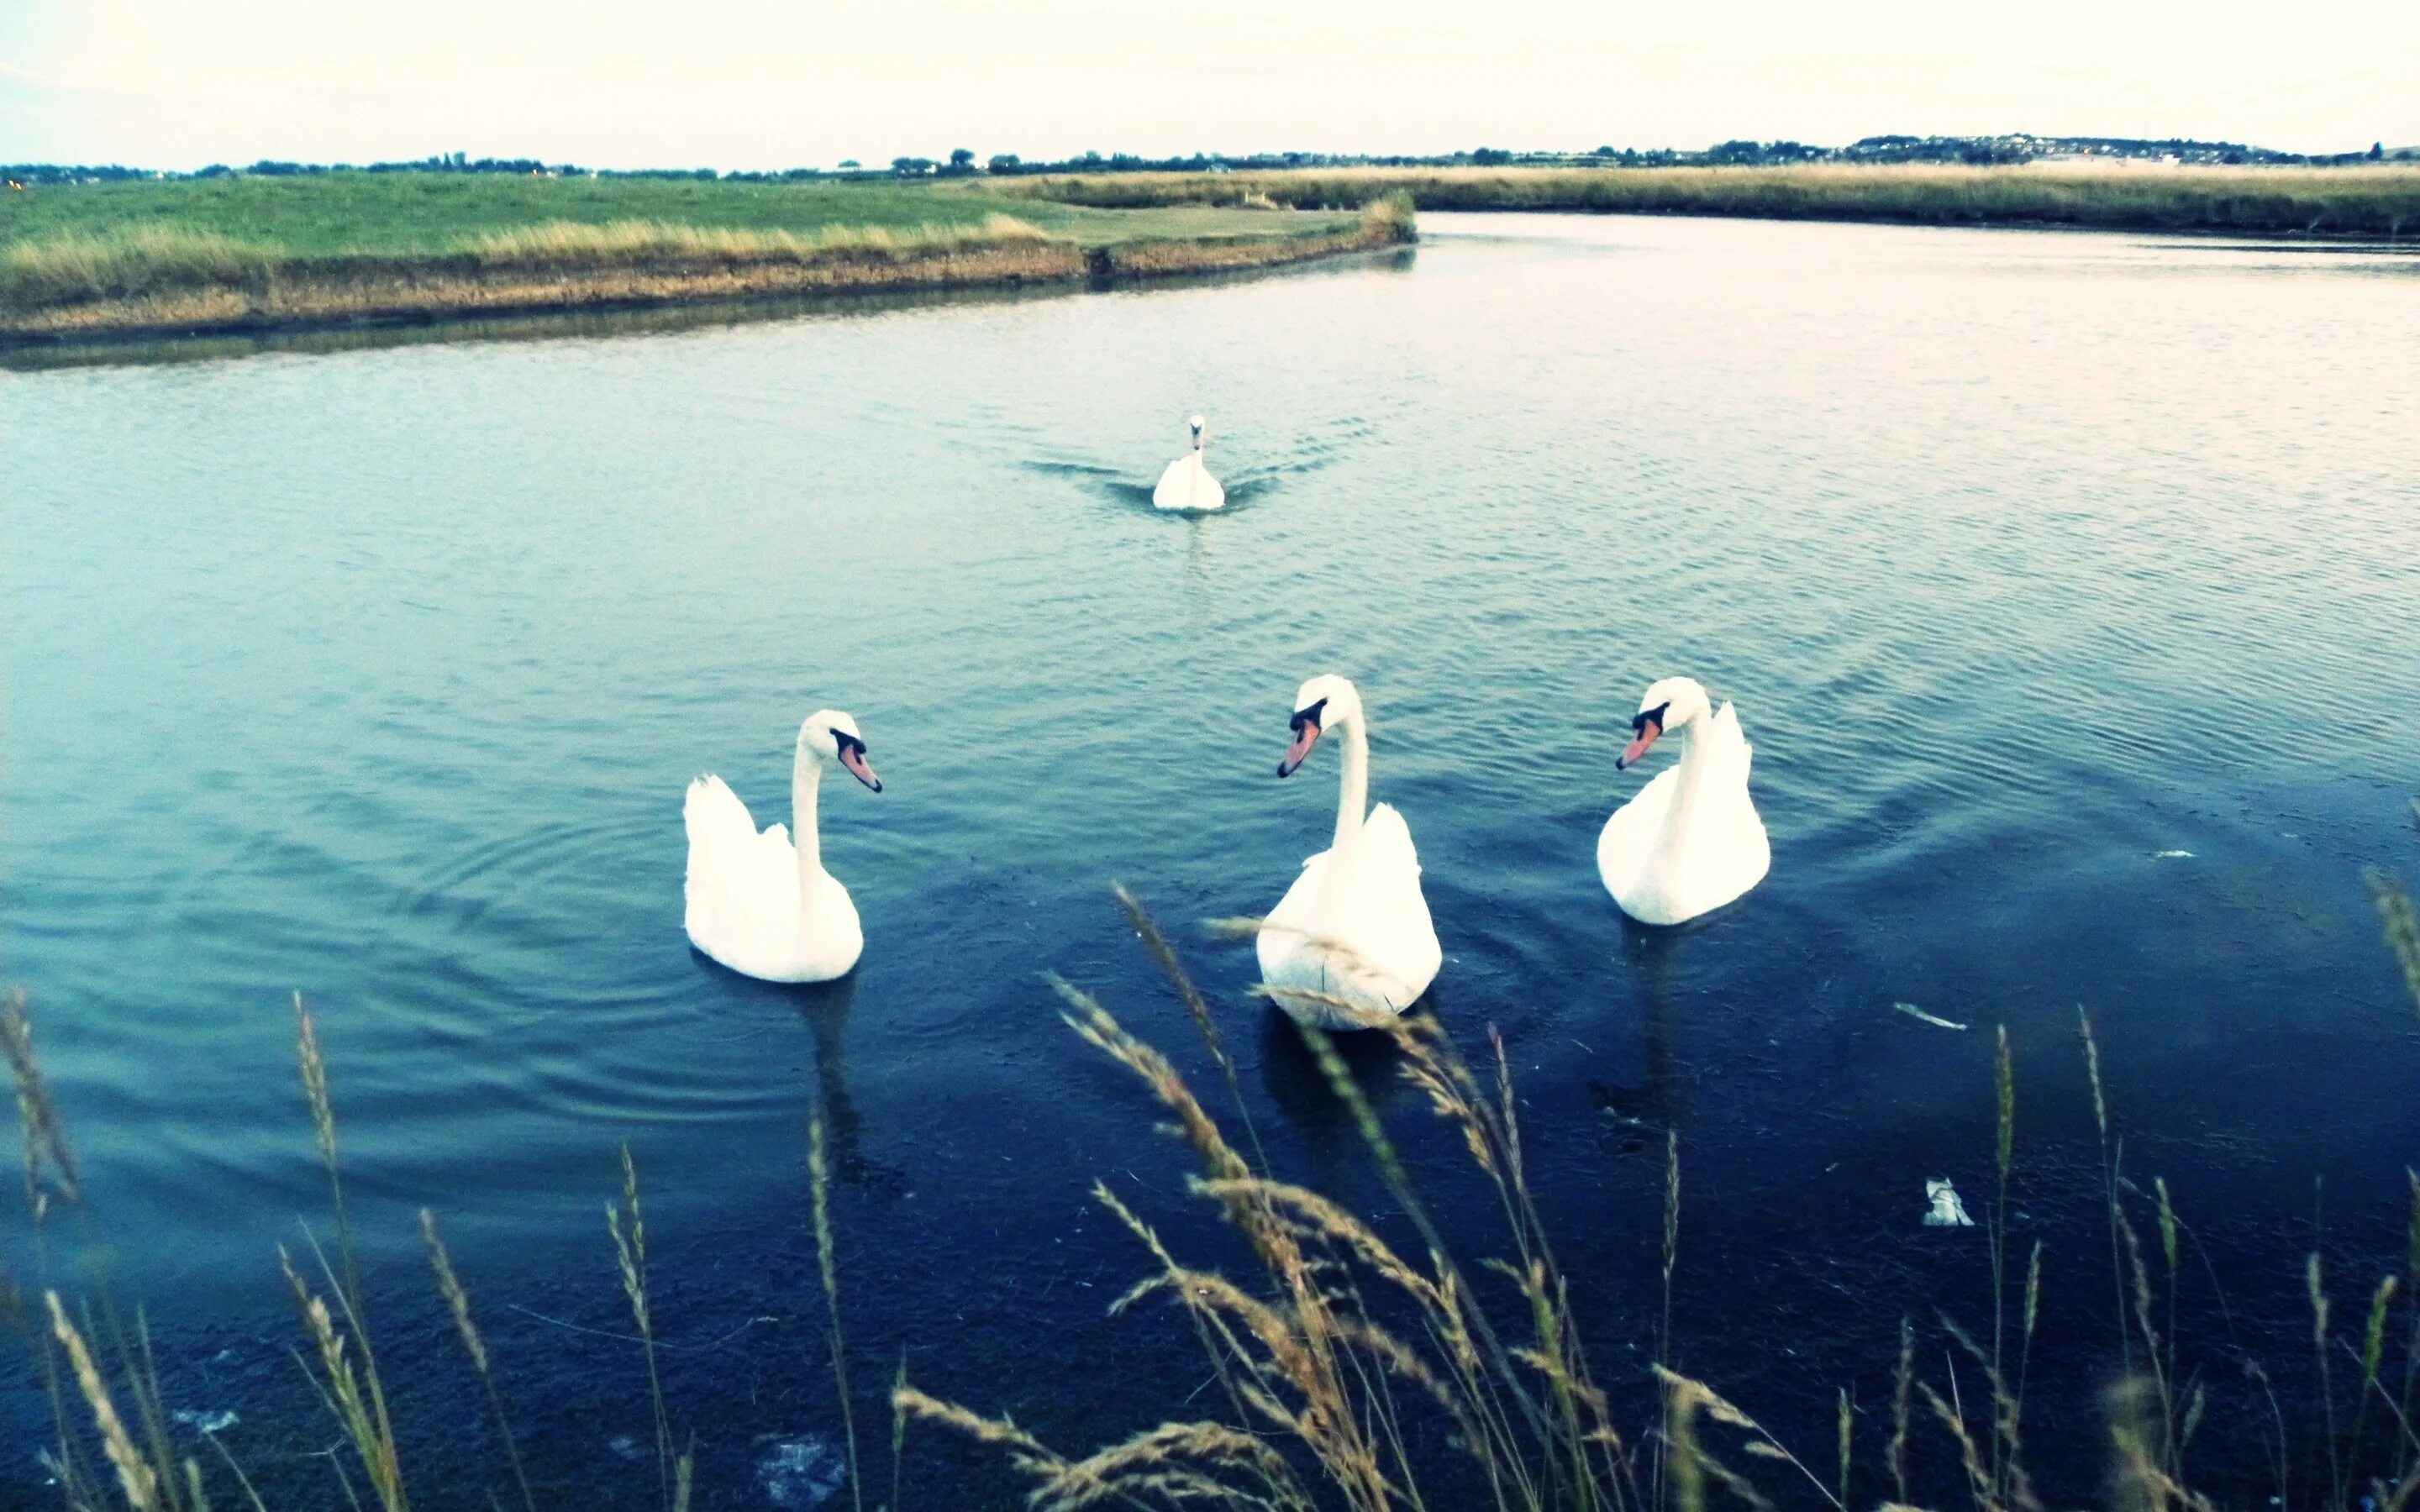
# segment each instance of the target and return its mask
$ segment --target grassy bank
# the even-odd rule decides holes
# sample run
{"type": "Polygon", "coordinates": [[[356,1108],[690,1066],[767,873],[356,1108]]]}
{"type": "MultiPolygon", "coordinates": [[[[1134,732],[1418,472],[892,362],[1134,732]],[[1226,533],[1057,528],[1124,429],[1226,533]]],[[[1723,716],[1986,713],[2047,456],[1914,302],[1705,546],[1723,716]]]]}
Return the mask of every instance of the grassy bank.
{"type": "Polygon", "coordinates": [[[1270,266],[1410,238],[1409,206],[1399,200],[1349,211],[1286,213],[1188,203],[1145,208],[1087,207],[1027,197],[1008,206],[980,184],[771,183],[334,173],[308,178],[132,182],[41,189],[0,199],[0,341],[232,331],[351,321],[413,319],[851,291],[1010,285],[1270,266]]]}
{"type": "Polygon", "coordinates": [[[1274,205],[1299,208],[1352,208],[1386,193],[1405,192],[1422,210],[1546,210],[1895,222],[1930,224],[2054,225],[2148,231],[2390,238],[2420,235],[2420,166],[2307,168],[1886,165],[1817,164],[1795,167],[1497,169],[1474,168],[1319,170],[1213,175],[1145,174],[1033,177],[1010,181],[1000,193],[1042,201],[1107,208],[1274,205]]]}

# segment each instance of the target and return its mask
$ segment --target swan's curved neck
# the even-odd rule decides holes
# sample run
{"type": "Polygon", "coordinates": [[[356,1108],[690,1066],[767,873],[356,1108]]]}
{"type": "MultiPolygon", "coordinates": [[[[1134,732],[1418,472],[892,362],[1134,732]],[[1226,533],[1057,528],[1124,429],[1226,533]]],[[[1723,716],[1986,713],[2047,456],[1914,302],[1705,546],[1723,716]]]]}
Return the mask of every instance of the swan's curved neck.
{"type": "Polygon", "coordinates": [[[1343,746],[1338,812],[1332,845],[1341,850],[1360,832],[1366,815],[1368,780],[1368,744],[1360,717],[1357,713],[1341,721],[1337,733],[1343,746]]]}
{"type": "Polygon", "coordinates": [[[1680,727],[1682,752],[1677,770],[1674,794],[1655,852],[1656,859],[1668,858],[1678,853],[1685,841],[1694,817],[1694,810],[1701,792],[1710,756],[1708,748],[1695,737],[1696,718],[1680,727]]]}
{"type": "Polygon", "coordinates": [[[794,758],[792,830],[796,850],[802,908],[810,892],[810,884],[821,874],[818,814],[818,797],[822,763],[814,753],[800,748],[794,758]]]}

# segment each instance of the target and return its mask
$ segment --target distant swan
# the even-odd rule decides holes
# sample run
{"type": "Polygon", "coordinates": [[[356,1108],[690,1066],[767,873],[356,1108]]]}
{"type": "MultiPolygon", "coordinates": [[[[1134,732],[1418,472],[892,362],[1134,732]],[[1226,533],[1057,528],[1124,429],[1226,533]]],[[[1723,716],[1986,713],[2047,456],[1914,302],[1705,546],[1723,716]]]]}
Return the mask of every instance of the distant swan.
{"type": "Polygon", "coordinates": [[[1156,488],[1152,501],[1160,510],[1214,511],[1223,508],[1225,498],[1223,488],[1204,467],[1205,419],[1200,415],[1190,416],[1191,447],[1187,454],[1168,465],[1156,488]]]}
{"type": "Polygon", "coordinates": [[[1361,702],[1352,682],[1328,674],[1303,684],[1290,722],[1295,737],[1277,771],[1281,779],[1300,766],[1326,728],[1340,730],[1344,748],[1338,811],[1331,847],[1305,860],[1302,872],[1264,922],[1255,942],[1262,978],[1270,987],[1300,989],[1350,1003],[1348,1011],[1313,999],[1279,995],[1280,1005],[1304,1025],[1331,1029],[1362,1027],[1353,1013],[1400,1014],[1425,992],[1441,966],[1441,950],[1421,889],[1419,864],[1406,823],[1393,808],[1381,803],[1364,816],[1368,781],[1368,749],[1361,702]]]}
{"type": "Polygon", "coordinates": [[[1770,870],[1770,842],[1747,791],[1752,749],[1744,736],[1732,703],[1714,711],[1704,687],[1686,677],[1661,680],[1649,688],[1632,723],[1634,737],[1616,764],[1619,770],[1636,764],[1663,733],[1681,731],[1682,756],[1676,766],[1659,774],[1606,821],[1598,841],[1598,864],[1604,886],[1625,913],[1645,924],[1675,925],[1734,901],[1755,887],[1770,870]]]}
{"type": "Polygon", "coordinates": [[[775,982],[812,982],[834,980],[852,970],[863,945],[859,917],[845,887],[821,867],[816,799],[824,765],[836,763],[875,793],[882,791],[855,720],[846,713],[823,709],[809,717],[797,735],[792,779],[792,819],[797,843],[779,823],[759,833],[746,806],[718,776],[703,776],[690,784],[683,811],[689,845],[685,889],[687,935],[699,950],[735,972],[775,982]]]}

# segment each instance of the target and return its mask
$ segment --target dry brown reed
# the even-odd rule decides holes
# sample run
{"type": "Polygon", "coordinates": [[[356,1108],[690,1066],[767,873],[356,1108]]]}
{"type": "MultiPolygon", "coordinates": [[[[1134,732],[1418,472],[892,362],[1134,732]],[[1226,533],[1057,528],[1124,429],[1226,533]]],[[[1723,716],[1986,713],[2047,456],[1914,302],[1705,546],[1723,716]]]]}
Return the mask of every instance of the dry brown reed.
{"type": "MultiPolygon", "coordinates": [[[[359,1344],[360,1364],[357,1382],[350,1381],[351,1366],[347,1363],[349,1382],[358,1387],[358,1400],[350,1407],[337,1396],[338,1413],[387,1512],[399,1512],[407,1504],[394,1430],[366,1322],[338,1157],[336,1127],[327,1071],[317,1035],[316,1022],[300,991],[292,995],[301,1074],[314,1127],[315,1140],[329,1183],[331,1207],[337,1233],[341,1280],[328,1265],[324,1254],[318,1257],[352,1336],[359,1344]]],[[[323,1363],[333,1377],[336,1361],[320,1331],[329,1324],[326,1307],[310,1297],[280,1248],[280,1261],[321,1348],[323,1363]]],[[[325,1383],[333,1395],[334,1381],[325,1383]]]]}
{"type": "Polygon", "coordinates": [[[471,1312],[468,1295],[456,1272],[429,1209],[422,1208],[418,1216],[427,1257],[464,1348],[481,1381],[514,1479],[526,1512],[535,1512],[535,1505],[510,1423],[491,1373],[487,1347],[471,1312]]]}
{"type": "Polygon", "coordinates": [[[2420,918],[2408,893],[2382,872],[2371,870],[2364,876],[2381,918],[2383,936],[2401,969],[2406,988],[2420,1011],[2420,918]]]}
{"type": "Polygon", "coordinates": [[[825,1127],[820,1112],[810,1119],[808,1158],[814,1223],[821,1284],[828,1313],[828,1343],[844,1427],[852,1501],[859,1512],[862,1512],[862,1484],[839,1304],[837,1276],[829,1204],[830,1179],[825,1127]]]}
{"type": "Polygon", "coordinates": [[[161,1512],[164,1505],[159,1473],[136,1447],[82,1335],[70,1321],[55,1291],[45,1292],[53,1335],[66,1351],[74,1378],[95,1419],[108,1460],[116,1472],[128,1505],[135,1512],[161,1512]]]}
{"type": "Polygon", "coordinates": [[[1838,1490],[1835,1500],[1837,1504],[1844,1508],[1851,1504],[1854,1441],[1854,1411],[1848,1389],[1838,1388],[1836,1445],[1838,1464],[1838,1490]]]}
{"type": "Polygon", "coordinates": [[[2005,1446],[2014,1432],[2014,1394],[1996,1388],[2004,1376],[2004,1351],[2009,1183],[2013,1162],[2015,1099],[2012,1052],[2007,1027],[1997,1026],[1994,1057],[1996,1194],[1988,1232],[1993,1290],[1993,1330],[1990,1366],[1994,1383],[1995,1414],[2012,1414],[1997,1420],[1992,1445],[1993,1485],[1995,1496],[2005,1502],[2009,1496],[2009,1468],[2003,1458],[2005,1446]]]}
{"type": "Polygon", "coordinates": [[[675,1494],[675,1476],[686,1487],[689,1457],[685,1452],[676,1458],[657,1361],[657,1348],[648,1292],[645,1231],[633,1158],[627,1144],[621,1146],[622,1205],[606,1202],[605,1212],[623,1288],[643,1344],[649,1391],[660,1490],[665,1504],[677,1508],[687,1503],[686,1491],[675,1494]]]}
{"type": "Polygon", "coordinates": [[[12,988],[0,1007],[0,1052],[8,1061],[15,1084],[23,1131],[26,1196],[38,1226],[48,1205],[43,1174],[46,1167],[59,1192],[70,1204],[81,1202],[81,1185],[74,1158],[63,1133],[62,1124],[34,1053],[27,995],[23,988],[12,988]]]}
{"type": "Polygon", "coordinates": [[[2076,1011],[2092,1098],[2106,1213],[2109,1227],[2113,1282],[2117,1302],[2113,1317],[2127,1373],[2133,1372],[2132,1337],[2127,1329],[2124,1279],[2121,1264],[2120,1219],[2118,1194],[2118,1165],[2111,1149],[2110,1120],[2101,1069],[2099,1045],[2089,1013],[2081,1003],[2076,1011]]]}
{"type": "Polygon", "coordinates": [[[903,258],[967,249],[1051,240],[1049,234],[1016,217],[994,212],[979,225],[928,225],[908,229],[835,225],[809,233],[774,228],[711,227],[637,219],[600,224],[561,221],[485,233],[464,239],[459,250],[485,265],[521,269],[577,268],[674,262],[737,264],[815,261],[847,257],[903,258]]]}
{"type": "MultiPolygon", "coordinates": [[[[405,1512],[409,1504],[392,1430],[380,1417],[365,1387],[366,1346],[361,1350],[365,1365],[357,1370],[351,1346],[358,1333],[349,1335],[323,1297],[314,1292],[294,1265],[283,1244],[278,1249],[279,1263],[317,1351],[318,1369],[316,1375],[304,1367],[343,1430],[383,1512],[405,1512]]],[[[329,1277],[332,1291],[337,1288],[324,1256],[319,1257],[322,1273],[329,1277]]]]}

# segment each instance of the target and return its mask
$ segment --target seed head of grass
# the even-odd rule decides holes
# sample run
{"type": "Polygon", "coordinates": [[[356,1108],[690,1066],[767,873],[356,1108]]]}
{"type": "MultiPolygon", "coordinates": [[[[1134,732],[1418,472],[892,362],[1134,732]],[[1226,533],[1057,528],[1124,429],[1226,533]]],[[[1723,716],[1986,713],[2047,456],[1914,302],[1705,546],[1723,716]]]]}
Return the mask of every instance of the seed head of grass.
{"type": "Polygon", "coordinates": [[[21,988],[12,988],[0,1004],[0,1053],[8,1059],[14,1079],[23,1129],[27,1198],[38,1222],[48,1206],[41,1175],[46,1165],[59,1190],[72,1205],[81,1203],[81,1188],[75,1159],[65,1136],[63,1124],[42,1076],[32,1044],[27,994],[21,988]]]}
{"type": "Polygon", "coordinates": [[[66,1352],[78,1385],[93,1415],[106,1455],[117,1474],[121,1489],[132,1512],[158,1512],[163,1505],[162,1489],[156,1472],[137,1449],[82,1335],[69,1319],[55,1291],[45,1292],[54,1335],[66,1352]]]}
{"type": "Polygon", "coordinates": [[[2374,870],[2364,876],[2381,918],[2383,936],[2398,964],[2416,1010],[2420,1010],[2420,914],[2416,914],[2411,896],[2384,873],[2374,870]]]}
{"type": "Polygon", "coordinates": [[[442,1293],[447,1303],[462,1344],[479,1374],[487,1377],[489,1367],[486,1347],[472,1317],[466,1291],[456,1273],[430,1211],[424,1207],[418,1215],[426,1250],[442,1293]]]}

